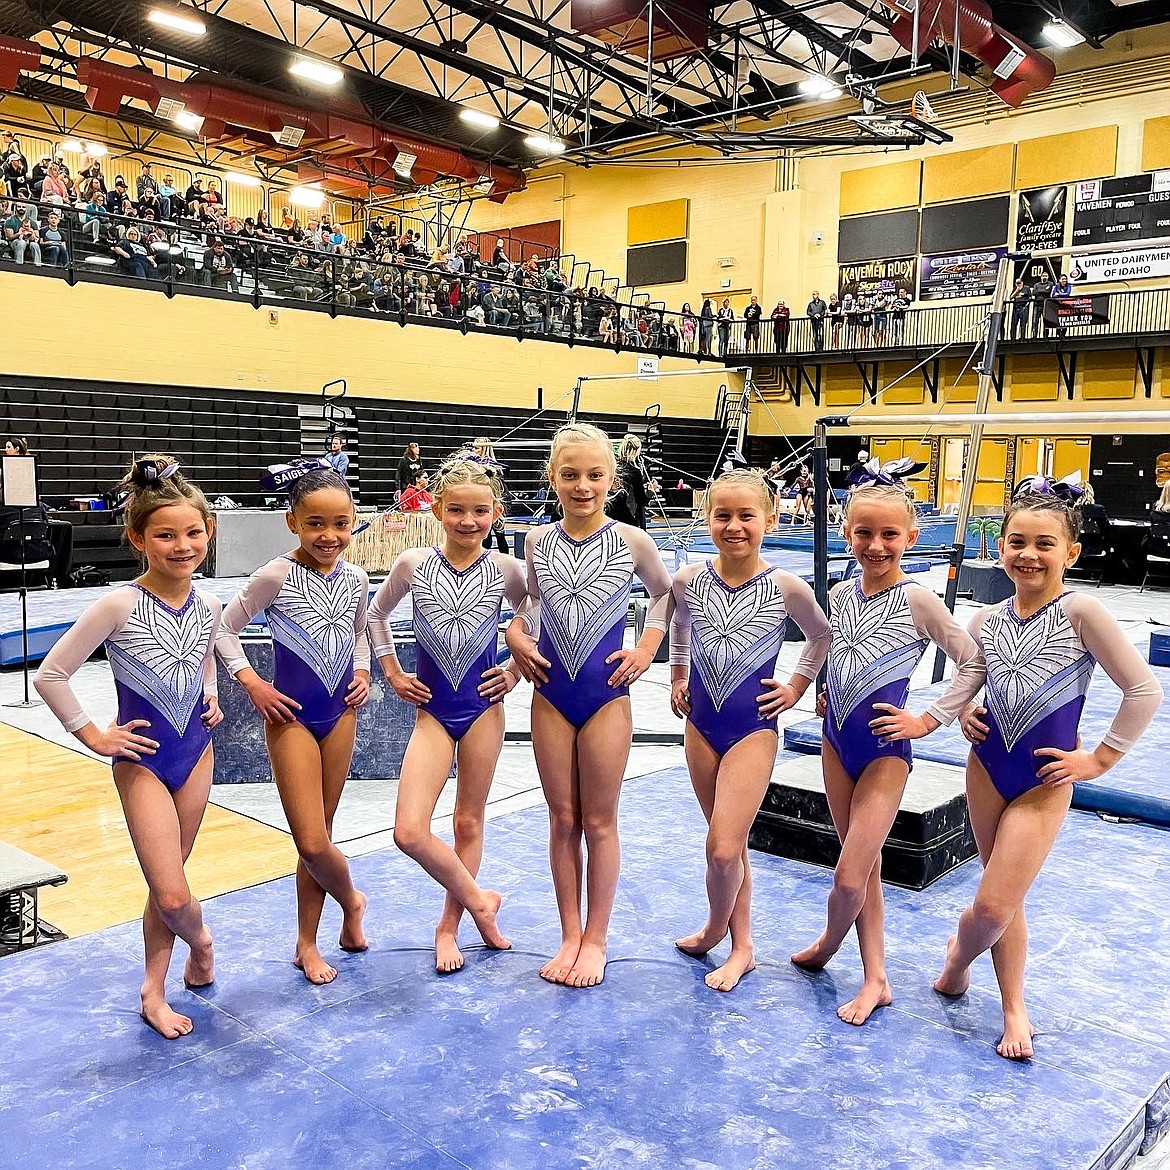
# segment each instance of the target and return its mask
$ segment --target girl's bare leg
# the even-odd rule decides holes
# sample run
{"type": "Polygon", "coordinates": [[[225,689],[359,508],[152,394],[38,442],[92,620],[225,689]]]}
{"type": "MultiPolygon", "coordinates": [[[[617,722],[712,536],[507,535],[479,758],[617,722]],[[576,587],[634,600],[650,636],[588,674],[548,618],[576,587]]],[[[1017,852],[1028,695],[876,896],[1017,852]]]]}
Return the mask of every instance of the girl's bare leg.
{"type": "Polygon", "coordinates": [[[550,830],[550,868],[562,931],[562,944],[555,956],[539,970],[541,977],[553,983],[564,983],[575,965],[583,935],[581,904],[583,873],[582,840],[583,833],[577,758],[577,731],[539,692],[534,695],[531,713],[533,747],[542,787],[549,810],[550,830]]]}
{"type": "Polygon", "coordinates": [[[342,908],[344,918],[339,945],[348,950],[364,950],[367,945],[362,925],[367,897],[354,887],[346,858],[332,842],[332,824],[352,759],[357,716],[348,711],[320,743],[301,723],[266,726],[266,735],[278,791],[299,855],[296,877],[298,908],[298,936],[293,961],[313,984],[329,983],[336,977],[336,969],[326,962],[317,947],[317,932],[326,894],[332,896],[342,908]]]}
{"type": "Polygon", "coordinates": [[[709,825],[706,848],[709,918],[703,929],[676,942],[677,947],[690,954],[705,954],[732,930],[732,951],[726,963],[706,977],[707,986],[726,991],[733,988],[745,972],[754,968],[754,950],[750,934],[750,903],[751,881],[746,839],[767,787],[778,743],[775,733],[767,729],[753,734],[734,746],[720,759],[700,735],[688,724],[686,732],[687,765],[692,769],[692,781],[709,825]]]}
{"type": "MultiPolygon", "coordinates": [[[[497,892],[481,890],[456,850],[432,832],[431,823],[437,801],[448,779],[455,750],[454,742],[434,717],[420,710],[404,761],[399,788],[394,834],[395,843],[446,890],[448,907],[457,906],[444,955],[438,955],[439,935],[436,939],[436,969],[445,973],[463,965],[453,936],[463,907],[470,911],[487,946],[505,950],[510,945],[496,926],[496,914],[501,900],[497,892]]],[[[494,741],[497,756],[503,728],[502,711],[492,708],[468,731],[460,748],[460,762],[475,760],[474,740],[478,737],[489,749],[494,741]],[[486,721],[486,734],[478,729],[486,721]]],[[[495,755],[491,755],[485,781],[480,770],[479,840],[474,859],[477,870],[482,851],[483,805],[494,769],[495,755]]],[[[458,785],[465,787],[462,775],[458,785]]]]}
{"type": "Polygon", "coordinates": [[[184,976],[190,986],[205,986],[214,980],[212,936],[203,921],[201,907],[189,889],[183,867],[191,851],[207,803],[212,773],[212,753],[210,747],[196,764],[186,783],[174,794],[149,770],[129,762],[118,762],[113,772],[131,838],[149,890],[143,917],[145,967],[140,1012],[144,1021],[169,1040],[190,1033],[193,1026],[190,1018],[172,1010],[165,998],[165,981],[176,935],[192,948],[184,976]]]}
{"type": "Polygon", "coordinates": [[[818,971],[837,953],[851,927],[856,924],[864,971],[864,983],[857,996],[839,1009],[840,1017],[850,1023],[863,1024],[874,1008],[893,1002],[884,964],[884,904],[880,882],[881,850],[897,812],[909,772],[904,760],[885,756],[873,761],[854,785],[831,746],[825,741],[821,750],[828,803],[842,847],[829,897],[826,929],[811,946],[791,957],[794,964],[818,971]]]}
{"type": "Polygon", "coordinates": [[[582,830],[588,850],[588,863],[586,871],[587,915],[577,957],[564,981],[568,986],[589,987],[601,983],[604,977],[609,922],[616,893],[621,861],[617,816],[620,793],[632,738],[632,715],[629,698],[622,697],[611,701],[594,714],[577,734],[578,791],[582,830]]]}
{"type": "Polygon", "coordinates": [[[944,995],[961,995],[968,989],[970,963],[985,950],[992,949],[1004,1016],[1004,1034],[996,1050],[1012,1059],[1031,1057],[1033,1030],[1027,1017],[1023,989],[1027,936],[1023,902],[1050,851],[1071,803],[1072,785],[1053,788],[1042,784],[1006,804],[978,759],[972,755],[968,764],[968,797],[973,827],[979,827],[981,858],[990,833],[991,838],[982,879],[973,904],[961,916],[957,935],[949,942],[946,963],[933,987],[944,995]]]}

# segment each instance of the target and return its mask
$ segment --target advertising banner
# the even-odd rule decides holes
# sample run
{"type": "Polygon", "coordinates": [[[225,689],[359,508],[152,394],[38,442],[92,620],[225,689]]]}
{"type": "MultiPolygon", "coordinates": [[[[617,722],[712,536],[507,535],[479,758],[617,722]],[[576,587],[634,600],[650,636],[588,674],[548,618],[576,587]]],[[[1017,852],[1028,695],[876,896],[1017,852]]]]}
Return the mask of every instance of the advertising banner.
{"type": "Polygon", "coordinates": [[[1102,295],[1049,298],[1044,303],[1043,317],[1045,324],[1052,327],[1063,328],[1109,323],[1109,296],[1102,295]]]}
{"type": "Polygon", "coordinates": [[[909,292],[913,292],[914,267],[916,262],[911,258],[870,261],[839,265],[838,294],[842,296],[848,291],[855,296],[872,295],[879,291],[894,295],[898,288],[904,288],[909,292]]]}
{"type": "MultiPolygon", "coordinates": [[[[1061,248],[1064,243],[1068,189],[1064,184],[1021,191],[1018,197],[1015,249],[1018,253],[1061,248]]],[[[1029,286],[1043,279],[1054,284],[1060,270],[1060,261],[1049,258],[1017,262],[1014,275],[1029,286]]]]}
{"type": "Polygon", "coordinates": [[[1170,275],[1170,249],[1166,248],[1151,249],[1137,249],[1077,256],[1071,257],[1069,274],[1074,283],[1096,283],[1165,277],[1170,275]]]}
{"type": "Polygon", "coordinates": [[[924,301],[965,297],[988,296],[993,293],[999,261],[1007,255],[1007,247],[995,247],[967,253],[922,256],[920,262],[919,298],[924,301]]]}

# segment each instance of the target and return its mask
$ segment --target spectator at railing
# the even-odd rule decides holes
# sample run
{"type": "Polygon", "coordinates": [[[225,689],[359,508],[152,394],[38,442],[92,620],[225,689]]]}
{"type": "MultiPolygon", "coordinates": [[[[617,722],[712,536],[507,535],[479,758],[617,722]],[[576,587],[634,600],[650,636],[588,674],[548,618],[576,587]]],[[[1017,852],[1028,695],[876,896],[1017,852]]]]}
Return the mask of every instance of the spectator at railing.
{"type": "Polygon", "coordinates": [[[759,347],[760,325],[762,314],[762,308],[759,304],[757,297],[753,295],[744,311],[744,331],[746,348],[750,351],[758,351],[759,347]]]}
{"type": "Polygon", "coordinates": [[[857,328],[857,335],[855,339],[854,348],[868,348],[870,343],[870,332],[872,325],[872,300],[867,294],[860,294],[857,298],[855,304],[855,312],[857,328]]]}
{"type": "Polygon", "coordinates": [[[202,282],[206,287],[227,288],[236,294],[239,290],[232,258],[227,252],[223,238],[217,236],[210,246],[204,252],[202,260],[202,282]]]}
{"type": "Polygon", "coordinates": [[[790,311],[783,300],[779,300],[771,314],[773,334],[773,351],[779,353],[787,353],[790,333],[790,311]]]}
{"type": "Polygon", "coordinates": [[[69,257],[64,234],[61,229],[61,215],[55,208],[48,212],[46,220],[41,226],[39,232],[40,249],[43,259],[51,266],[67,266],[69,257]]]}
{"type": "Polygon", "coordinates": [[[891,321],[892,327],[891,344],[896,345],[902,344],[907,309],[914,299],[908,288],[899,287],[891,303],[891,321]]]}
{"type": "Polygon", "coordinates": [[[142,239],[150,255],[154,258],[157,276],[165,280],[185,280],[190,272],[184,252],[177,242],[177,233],[168,229],[167,225],[151,225],[149,222],[142,227],[142,239]]]}
{"type": "Polygon", "coordinates": [[[1022,278],[1017,278],[1010,293],[1011,309],[1011,317],[1010,334],[1012,342],[1026,338],[1028,330],[1028,320],[1031,301],[1031,290],[1024,282],[1022,278]]]}
{"type": "Polygon", "coordinates": [[[718,334],[718,349],[717,356],[723,358],[726,354],[729,345],[731,328],[734,320],[734,311],[731,306],[729,298],[724,298],[716,315],[718,334]]]}
{"type": "Polygon", "coordinates": [[[891,299],[885,292],[879,289],[873,299],[873,315],[874,345],[880,347],[884,345],[888,326],[888,317],[891,299]]]}
{"type": "Polygon", "coordinates": [[[124,237],[119,238],[111,247],[110,252],[116,259],[118,268],[140,279],[146,279],[153,275],[157,267],[157,263],[142,241],[137,227],[131,226],[126,229],[124,237]]]}
{"type": "Polygon", "coordinates": [[[689,353],[693,353],[698,329],[698,320],[692,309],[690,302],[684,302],[681,308],[681,321],[680,336],[682,351],[689,353]]]}
{"type": "Polygon", "coordinates": [[[699,317],[698,354],[709,356],[711,352],[711,346],[714,324],[715,313],[711,298],[705,298],[701,306],[699,317]]]}
{"type": "Polygon", "coordinates": [[[1040,337],[1042,325],[1045,335],[1049,331],[1043,321],[1045,304],[1052,292],[1054,284],[1046,275],[1042,275],[1040,279],[1033,283],[1031,290],[1032,299],[1031,322],[1031,337],[1036,338],[1040,337]]]}
{"type": "Polygon", "coordinates": [[[34,266],[41,266],[42,257],[37,230],[30,221],[27,204],[17,203],[12,208],[12,213],[3,223],[4,238],[10,249],[15,263],[24,264],[26,256],[31,256],[34,266]]]}
{"type": "Polygon", "coordinates": [[[811,298],[806,309],[806,314],[810,321],[814,350],[820,353],[824,348],[824,341],[825,319],[828,309],[828,305],[820,296],[819,292],[814,290],[811,298]]]}

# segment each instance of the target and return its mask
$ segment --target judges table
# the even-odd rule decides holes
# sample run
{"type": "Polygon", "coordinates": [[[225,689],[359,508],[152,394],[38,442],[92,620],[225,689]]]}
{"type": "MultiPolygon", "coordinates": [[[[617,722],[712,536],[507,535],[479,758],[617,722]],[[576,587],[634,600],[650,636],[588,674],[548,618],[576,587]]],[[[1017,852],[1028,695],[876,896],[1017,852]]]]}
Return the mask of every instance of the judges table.
{"type": "MultiPolygon", "coordinates": [[[[247,576],[272,559],[290,551],[297,543],[287,526],[285,509],[238,508],[215,511],[216,531],[204,570],[207,577],[228,577],[247,576]]],[[[442,542],[442,527],[429,511],[404,514],[358,510],[357,527],[369,525],[356,535],[346,554],[346,559],[373,574],[385,574],[399,553],[410,547],[424,547],[442,542]]]]}

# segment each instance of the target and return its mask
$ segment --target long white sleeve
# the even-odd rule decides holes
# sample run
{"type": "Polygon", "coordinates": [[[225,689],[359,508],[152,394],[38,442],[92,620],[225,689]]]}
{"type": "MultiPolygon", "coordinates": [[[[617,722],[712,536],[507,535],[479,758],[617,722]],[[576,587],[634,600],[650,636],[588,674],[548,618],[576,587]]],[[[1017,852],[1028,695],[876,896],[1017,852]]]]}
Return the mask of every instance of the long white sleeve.
{"type": "Polygon", "coordinates": [[[927,712],[941,725],[950,725],[982,687],[986,676],[986,665],[980,645],[955,619],[953,615],[936,595],[924,587],[907,588],[907,599],[918,631],[946,653],[957,667],[947,691],[927,708],[927,712]]]}
{"type": "Polygon", "coordinates": [[[277,597],[291,567],[291,562],[286,557],[278,557],[254,572],[240,593],[224,608],[215,645],[216,652],[233,677],[250,666],[239,637],[242,630],[277,597]]]}

